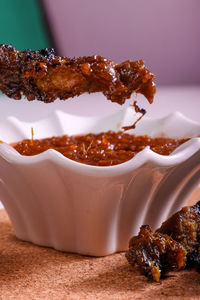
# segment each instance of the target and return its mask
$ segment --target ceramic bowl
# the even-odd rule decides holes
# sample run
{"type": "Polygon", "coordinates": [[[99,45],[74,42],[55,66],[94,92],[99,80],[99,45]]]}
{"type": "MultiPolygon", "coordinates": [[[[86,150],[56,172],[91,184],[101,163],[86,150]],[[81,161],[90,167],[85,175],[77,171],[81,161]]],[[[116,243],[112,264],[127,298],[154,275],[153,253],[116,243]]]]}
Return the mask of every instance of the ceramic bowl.
{"type": "MultiPolygon", "coordinates": [[[[4,141],[0,146],[0,197],[11,220],[17,237],[22,240],[29,241],[38,245],[50,247],[63,251],[95,256],[102,256],[127,249],[130,237],[138,232],[139,228],[142,224],[148,224],[155,228],[159,227],[161,222],[184,205],[200,179],[200,138],[193,138],[178,148],[170,156],[163,156],[153,152],[147,147],[130,160],[122,164],[108,167],[101,167],[86,165],[70,160],[53,149],[32,157],[22,156],[7,143],[15,142],[31,136],[31,127],[34,128],[35,138],[42,138],[55,135],[95,133],[110,130],[118,131],[120,127],[133,121],[135,114],[132,107],[111,116],[100,118],[90,118],[74,116],[58,111],[46,119],[33,123],[25,123],[11,117],[0,124],[0,140],[4,141]]],[[[136,135],[149,135],[153,137],[163,135],[173,137],[193,137],[200,134],[200,125],[186,118],[179,113],[174,113],[164,118],[155,120],[143,119],[134,131],[136,135]]]]}

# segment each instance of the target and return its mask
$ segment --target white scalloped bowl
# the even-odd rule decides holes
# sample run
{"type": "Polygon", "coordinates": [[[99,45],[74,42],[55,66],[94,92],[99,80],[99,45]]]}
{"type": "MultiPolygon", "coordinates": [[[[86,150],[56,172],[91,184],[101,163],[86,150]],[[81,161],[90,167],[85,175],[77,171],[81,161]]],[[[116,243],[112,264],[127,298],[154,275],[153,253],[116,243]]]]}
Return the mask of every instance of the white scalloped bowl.
{"type": "MultiPolygon", "coordinates": [[[[38,245],[51,247],[63,251],[95,256],[102,256],[127,249],[130,237],[138,232],[139,227],[143,224],[149,224],[154,228],[158,227],[163,220],[183,206],[200,179],[200,138],[193,138],[178,148],[169,156],[162,156],[153,152],[147,147],[130,160],[122,164],[108,167],[101,167],[86,165],[70,160],[53,149],[32,157],[22,156],[7,143],[15,142],[30,137],[31,127],[34,128],[35,138],[42,138],[55,135],[95,133],[110,130],[118,131],[120,127],[130,122],[135,114],[132,107],[111,116],[102,118],[90,118],[73,116],[57,111],[50,118],[33,123],[25,123],[11,117],[0,124],[0,139],[4,141],[0,146],[0,197],[11,220],[17,237],[25,241],[29,241],[38,245]]],[[[158,120],[143,119],[133,133],[139,135],[161,136],[164,132],[166,136],[175,137],[192,137],[200,134],[200,125],[186,118],[179,113],[174,113],[166,117],[158,120]]]]}

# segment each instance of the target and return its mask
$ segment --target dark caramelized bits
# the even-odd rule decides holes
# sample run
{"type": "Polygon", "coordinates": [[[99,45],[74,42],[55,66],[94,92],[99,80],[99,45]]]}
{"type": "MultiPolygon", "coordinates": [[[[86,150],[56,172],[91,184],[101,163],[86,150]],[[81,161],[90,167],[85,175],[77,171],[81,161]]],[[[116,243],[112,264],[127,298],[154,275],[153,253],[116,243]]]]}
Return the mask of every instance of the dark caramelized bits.
{"type": "Polygon", "coordinates": [[[187,267],[190,268],[195,268],[200,274],[200,246],[198,247],[188,255],[187,256],[187,267]]]}
{"type": "Polygon", "coordinates": [[[131,238],[129,245],[129,249],[126,253],[126,256],[129,263],[137,268],[148,277],[156,281],[159,281],[161,275],[173,270],[179,270],[185,267],[195,268],[200,272],[200,200],[196,205],[189,207],[185,207],[164,222],[160,228],[154,233],[148,225],[142,226],[138,235],[131,238]]]}
{"type": "Polygon", "coordinates": [[[141,227],[138,236],[133,236],[129,243],[129,249],[126,253],[126,257],[129,263],[137,268],[144,274],[155,281],[159,282],[161,276],[166,274],[170,271],[176,270],[180,270],[185,267],[186,259],[186,252],[183,246],[177,242],[167,235],[156,232],[157,233],[153,233],[151,228],[147,225],[141,227]]]}
{"type": "Polygon", "coordinates": [[[157,232],[169,235],[176,241],[183,245],[187,252],[187,265],[189,266],[195,264],[200,261],[200,200],[196,205],[189,207],[183,207],[180,211],[176,213],[162,224],[162,225],[157,231],[157,232]]]}
{"type": "Polygon", "coordinates": [[[151,104],[156,90],[154,82],[154,76],[145,66],[142,60],[132,62],[128,60],[120,64],[117,64],[101,56],[80,57],[71,59],[66,57],[60,57],[55,55],[54,49],[45,49],[38,51],[25,50],[25,51],[18,51],[10,45],[1,44],[0,47],[0,90],[9,97],[16,99],[20,99],[23,94],[28,100],[32,100],[36,99],[45,102],[51,102],[58,98],[63,100],[71,97],[78,96],[86,92],[90,93],[101,92],[110,100],[117,103],[122,104],[129,98],[133,92],[140,93],[144,95],[151,104]]]}
{"type": "Polygon", "coordinates": [[[16,100],[21,99],[21,92],[20,71],[20,59],[16,50],[10,45],[0,45],[0,90],[8,96],[8,97],[16,99],[16,100]]]}
{"type": "Polygon", "coordinates": [[[136,136],[120,132],[116,132],[108,131],[108,132],[97,134],[91,134],[75,136],[69,136],[55,137],[38,140],[24,140],[14,145],[14,147],[20,154],[29,156],[38,154],[49,149],[54,149],[58,151],[68,158],[76,161],[82,163],[99,166],[110,166],[119,164],[129,160],[136,155],[139,151],[143,150],[146,146],[150,146],[153,151],[163,155],[168,155],[177,147],[188,140],[186,139],[179,139],[179,140],[167,138],[151,138],[147,136],[136,136]]]}

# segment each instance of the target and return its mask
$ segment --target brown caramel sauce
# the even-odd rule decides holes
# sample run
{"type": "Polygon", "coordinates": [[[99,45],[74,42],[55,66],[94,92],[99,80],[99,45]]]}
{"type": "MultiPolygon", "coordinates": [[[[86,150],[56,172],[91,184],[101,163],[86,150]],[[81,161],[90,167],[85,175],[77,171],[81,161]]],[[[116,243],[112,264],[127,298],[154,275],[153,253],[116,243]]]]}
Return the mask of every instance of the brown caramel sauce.
{"type": "Polygon", "coordinates": [[[132,105],[134,108],[136,113],[141,113],[141,115],[132,125],[128,126],[123,126],[122,128],[124,131],[132,129],[135,129],[136,125],[143,117],[146,113],[146,111],[142,108],[141,108],[137,105],[137,101],[134,101],[133,105],[132,105]]]}
{"type": "Polygon", "coordinates": [[[27,156],[36,155],[50,149],[56,150],[71,160],[90,165],[101,166],[110,166],[120,164],[129,160],[135,156],[139,152],[143,150],[146,146],[150,146],[151,150],[162,155],[168,155],[180,145],[189,139],[175,139],[163,137],[155,138],[151,138],[147,136],[135,136],[121,131],[117,132],[108,131],[103,133],[72,136],[65,135],[60,137],[52,137],[39,140],[35,139],[25,140],[19,142],[12,145],[20,154],[27,156]]]}

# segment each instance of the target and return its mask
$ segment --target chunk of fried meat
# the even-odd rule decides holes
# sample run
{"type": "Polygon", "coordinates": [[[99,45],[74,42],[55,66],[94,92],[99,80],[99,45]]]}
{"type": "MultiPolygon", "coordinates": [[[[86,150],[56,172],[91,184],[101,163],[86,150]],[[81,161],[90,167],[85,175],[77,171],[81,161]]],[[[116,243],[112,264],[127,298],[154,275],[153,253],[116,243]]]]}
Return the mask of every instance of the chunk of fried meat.
{"type": "Polygon", "coordinates": [[[137,268],[145,275],[149,278],[155,281],[160,282],[160,277],[166,274],[170,271],[179,270],[185,267],[186,259],[186,252],[183,246],[177,242],[167,235],[156,232],[157,233],[153,233],[149,225],[143,225],[140,229],[138,236],[133,236],[129,243],[129,251],[126,252],[126,257],[129,263],[137,268]]]}
{"type": "Polygon", "coordinates": [[[151,104],[156,90],[153,80],[154,76],[145,66],[142,60],[132,62],[128,60],[120,64],[116,64],[110,60],[100,56],[81,57],[72,59],[64,57],[56,56],[54,50],[48,48],[38,51],[25,50],[20,52],[10,45],[0,44],[0,90],[10,98],[19,99],[24,95],[28,100],[32,100],[36,99],[45,102],[51,102],[58,98],[64,100],[85,93],[101,92],[110,100],[122,104],[129,98],[133,92],[140,93],[144,95],[151,104]]]}
{"type": "Polygon", "coordinates": [[[126,253],[126,257],[129,263],[137,268],[149,278],[151,278],[156,281],[159,281],[161,276],[166,274],[170,271],[175,270],[180,270],[185,267],[190,268],[195,268],[200,272],[200,201],[193,206],[189,207],[184,207],[164,222],[154,234],[148,225],[142,226],[138,235],[131,238],[129,245],[129,249],[126,253]]]}

